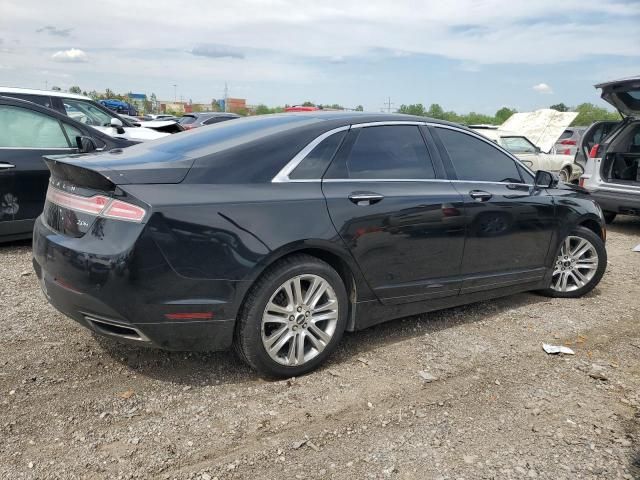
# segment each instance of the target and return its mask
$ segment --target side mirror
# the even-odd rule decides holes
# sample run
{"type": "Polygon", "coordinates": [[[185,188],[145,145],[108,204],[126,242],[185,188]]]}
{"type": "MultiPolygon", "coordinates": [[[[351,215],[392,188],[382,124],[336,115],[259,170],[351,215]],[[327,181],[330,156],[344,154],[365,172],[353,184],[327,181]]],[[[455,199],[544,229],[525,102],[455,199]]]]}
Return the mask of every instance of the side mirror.
{"type": "Polygon", "coordinates": [[[90,153],[97,150],[97,146],[95,142],[91,137],[85,136],[76,136],[76,141],[79,154],[80,153],[90,153]]]}
{"type": "Polygon", "coordinates": [[[558,181],[554,175],[550,172],[542,170],[538,170],[535,175],[534,186],[537,188],[553,188],[557,185],[558,181]]]}
{"type": "Polygon", "coordinates": [[[118,134],[124,134],[125,132],[122,121],[120,119],[113,117],[110,122],[111,127],[115,128],[118,134]]]}
{"type": "Polygon", "coordinates": [[[541,148],[537,146],[534,146],[535,155],[536,154],[540,154],[541,152],[541,148]]]}

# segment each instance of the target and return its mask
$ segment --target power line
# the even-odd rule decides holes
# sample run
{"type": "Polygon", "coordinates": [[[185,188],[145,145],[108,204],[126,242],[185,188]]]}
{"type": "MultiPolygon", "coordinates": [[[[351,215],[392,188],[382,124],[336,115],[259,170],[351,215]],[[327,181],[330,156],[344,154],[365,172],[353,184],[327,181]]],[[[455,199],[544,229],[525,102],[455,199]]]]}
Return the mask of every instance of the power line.
{"type": "Polygon", "coordinates": [[[382,105],[384,105],[382,109],[383,113],[386,110],[387,113],[391,113],[392,107],[394,104],[395,103],[391,102],[391,97],[388,97],[387,101],[382,105]]]}

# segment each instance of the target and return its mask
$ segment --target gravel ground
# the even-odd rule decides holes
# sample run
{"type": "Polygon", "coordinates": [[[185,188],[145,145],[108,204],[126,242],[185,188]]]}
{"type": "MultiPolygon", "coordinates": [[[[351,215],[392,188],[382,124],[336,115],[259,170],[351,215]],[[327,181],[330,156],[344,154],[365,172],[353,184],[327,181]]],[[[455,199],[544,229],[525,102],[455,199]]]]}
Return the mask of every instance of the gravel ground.
{"type": "Polygon", "coordinates": [[[327,366],[305,377],[276,382],[262,380],[229,353],[203,354],[170,353],[125,346],[95,336],[48,306],[31,271],[29,244],[0,245],[0,478],[197,478],[205,480],[235,478],[286,478],[513,479],[640,478],[640,254],[630,251],[640,240],[640,219],[621,217],[610,227],[608,245],[610,265],[601,285],[585,298],[573,300],[547,299],[531,293],[403,319],[347,336],[327,366]],[[542,352],[542,342],[571,346],[576,356],[552,356],[542,352]]]}

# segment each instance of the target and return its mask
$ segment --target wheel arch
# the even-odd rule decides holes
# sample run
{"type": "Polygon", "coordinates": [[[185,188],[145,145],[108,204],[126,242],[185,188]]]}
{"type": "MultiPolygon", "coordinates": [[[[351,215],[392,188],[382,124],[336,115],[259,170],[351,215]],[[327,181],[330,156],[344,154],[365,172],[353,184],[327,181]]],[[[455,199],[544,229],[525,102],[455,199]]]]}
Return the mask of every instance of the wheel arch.
{"type": "Polygon", "coordinates": [[[299,254],[305,254],[319,259],[325,262],[335,269],[342,279],[346,288],[349,301],[348,319],[346,329],[348,331],[354,331],[356,326],[356,304],[358,300],[375,298],[363,277],[358,266],[349,252],[341,249],[331,242],[321,241],[304,241],[294,243],[284,246],[273,252],[262,260],[254,269],[250,277],[247,288],[242,295],[238,310],[240,310],[253,286],[269,268],[288,257],[299,254]]]}
{"type": "Polygon", "coordinates": [[[606,238],[606,231],[604,227],[601,222],[590,216],[581,218],[578,222],[576,226],[580,226],[590,230],[600,237],[604,241],[606,238]]]}

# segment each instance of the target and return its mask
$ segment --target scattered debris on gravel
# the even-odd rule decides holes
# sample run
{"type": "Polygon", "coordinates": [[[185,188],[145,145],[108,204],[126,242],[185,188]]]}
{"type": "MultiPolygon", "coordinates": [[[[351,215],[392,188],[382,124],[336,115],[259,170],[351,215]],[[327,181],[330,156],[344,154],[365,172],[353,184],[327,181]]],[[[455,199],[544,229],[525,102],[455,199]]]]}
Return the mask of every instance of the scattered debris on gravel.
{"type": "Polygon", "coordinates": [[[0,478],[142,478],[211,480],[256,478],[441,479],[640,479],[640,257],[630,252],[640,236],[640,219],[620,216],[610,228],[607,245],[610,263],[601,285],[583,299],[563,300],[525,294],[398,320],[346,337],[326,367],[304,377],[265,382],[230,353],[171,353],[127,346],[97,337],[54,310],[44,299],[30,268],[30,244],[0,245],[0,325],[0,478]],[[576,355],[547,355],[539,346],[544,342],[573,349],[576,355]]]}

